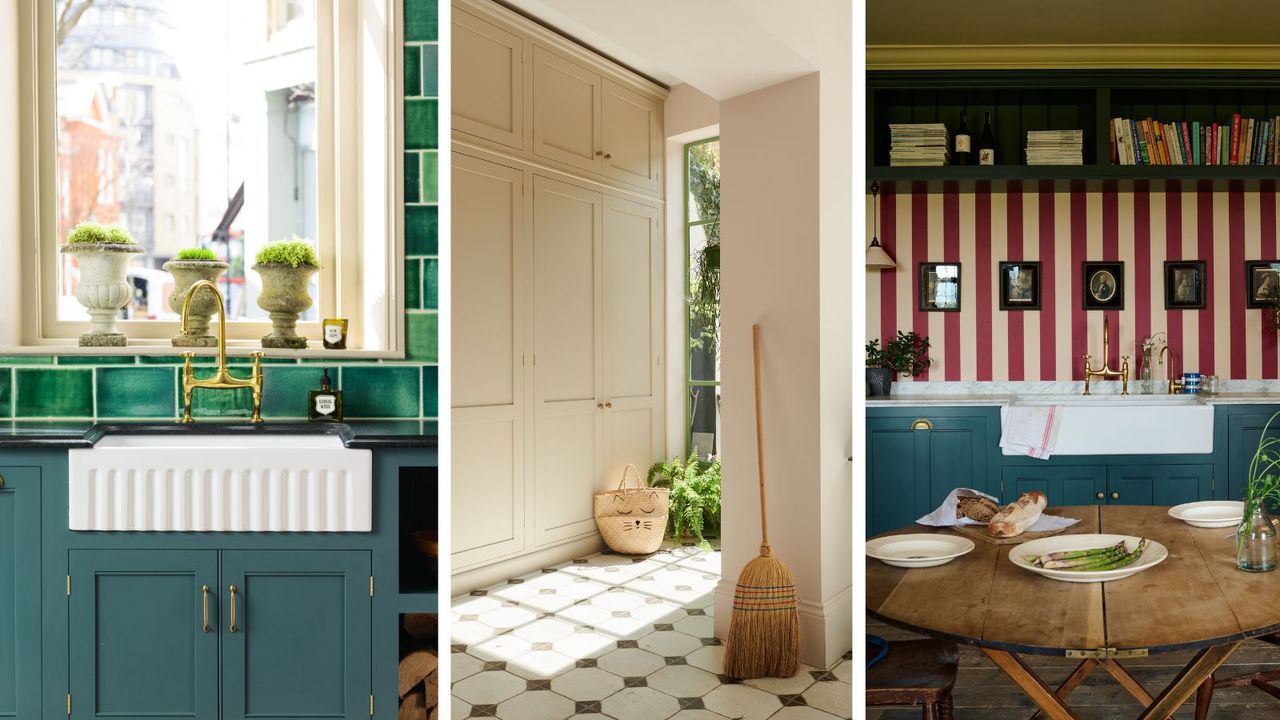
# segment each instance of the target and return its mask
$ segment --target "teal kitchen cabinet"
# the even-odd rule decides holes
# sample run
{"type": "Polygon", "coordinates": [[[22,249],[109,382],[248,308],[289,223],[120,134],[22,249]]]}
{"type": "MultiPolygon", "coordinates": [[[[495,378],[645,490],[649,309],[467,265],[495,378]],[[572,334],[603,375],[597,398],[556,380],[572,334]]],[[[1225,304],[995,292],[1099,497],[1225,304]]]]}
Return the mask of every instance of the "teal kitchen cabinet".
{"type": "Polygon", "coordinates": [[[371,557],[368,551],[192,550],[113,549],[69,551],[70,686],[72,718],[141,717],[158,720],[326,717],[339,718],[368,717],[371,688],[371,557]]]}
{"type": "Polygon", "coordinates": [[[39,715],[40,663],[40,539],[41,503],[39,467],[0,467],[0,718],[34,718],[39,715]]]}
{"type": "Polygon", "coordinates": [[[1125,505],[1176,505],[1189,502],[1213,499],[1213,464],[1124,464],[1107,467],[1107,503],[1125,505]]]}
{"type": "Polygon", "coordinates": [[[73,550],[69,555],[70,574],[69,631],[74,650],[70,655],[70,691],[76,700],[70,714],[72,718],[127,717],[131,718],[216,720],[219,716],[217,599],[218,553],[214,551],[136,550],[117,551],[73,550]]]}
{"type": "Polygon", "coordinates": [[[226,611],[222,628],[223,720],[241,720],[245,718],[351,718],[369,715],[371,640],[370,554],[362,551],[226,551],[222,553],[221,594],[226,611]],[[229,613],[235,611],[234,630],[229,613]]]}
{"type": "Polygon", "coordinates": [[[1001,488],[998,494],[1003,500],[1013,500],[1023,493],[1037,490],[1044,493],[1052,504],[1057,506],[1098,504],[1106,498],[1108,476],[1106,467],[1101,465],[1059,466],[1043,464],[1034,466],[1003,467],[1001,488]]]}
{"type": "MultiPolygon", "coordinates": [[[[1258,405],[1217,406],[1215,447],[1219,448],[1219,473],[1224,476],[1224,481],[1216,484],[1215,499],[1240,500],[1244,498],[1249,468],[1265,429],[1274,414],[1280,410],[1280,406],[1258,405]]],[[[1280,437],[1280,419],[1266,432],[1269,438],[1280,437]]]]}
{"type": "Polygon", "coordinates": [[[917,408],[890,408],[869,412],[867,422],[867,479],[868,533],[873,535],[908,525],[937,506],[955,487],[966,487],[989,492],[992,484],[990,475],[995,465],[993,454],[996,443],[993,434],[998,428],[998,412],[993,408],[917,408]]]}

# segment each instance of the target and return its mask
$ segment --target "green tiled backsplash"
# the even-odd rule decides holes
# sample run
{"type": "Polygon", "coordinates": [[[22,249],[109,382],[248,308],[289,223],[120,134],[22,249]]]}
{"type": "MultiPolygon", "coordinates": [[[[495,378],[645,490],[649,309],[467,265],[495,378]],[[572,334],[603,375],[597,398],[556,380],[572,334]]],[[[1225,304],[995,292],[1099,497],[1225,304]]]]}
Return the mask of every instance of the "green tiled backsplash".
{"type": "MultiPolygon", "coordinates": [[[[405,199],[406,361],[359,361],[265,358],[262,414],[269,419],[305,419],[308,392],[320,386],[321,364],[329,365],[331,378],[344,393],[344,415],[350,419],[394,418],[431,419],[438,417],[438,219],[437,92],[438,85],[437,0],[404,0],[405,21],[404,74],[405,199]]],[[[179,357],[173,356],[0,356],[0,419],[44,419],[48,418],[176,420],[180,413],[179,357]]],[[[195,390],[192,411],[197,418],[250,416],[251,397],[248,390],[195,390]]],[[[247,375],[248,358],[230,358],[237,374],[247,375]]],[[[198,361],[197,377],[210,373],[210,357],[198,361]]]]}

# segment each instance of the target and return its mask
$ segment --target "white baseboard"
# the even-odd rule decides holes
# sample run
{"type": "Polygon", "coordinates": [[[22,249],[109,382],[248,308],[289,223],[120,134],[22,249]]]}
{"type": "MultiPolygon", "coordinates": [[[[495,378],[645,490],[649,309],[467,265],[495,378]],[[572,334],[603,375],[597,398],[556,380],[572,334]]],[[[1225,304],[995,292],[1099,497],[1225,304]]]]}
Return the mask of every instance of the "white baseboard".
{"type": "Polygon", "coordinates": [[[450,593],[454,597],[541,569],[599,552],[604,549],[603,541],[597,533],[586,537],[540,549],[532,552],[454,574],[451,578],[450,593]]]}

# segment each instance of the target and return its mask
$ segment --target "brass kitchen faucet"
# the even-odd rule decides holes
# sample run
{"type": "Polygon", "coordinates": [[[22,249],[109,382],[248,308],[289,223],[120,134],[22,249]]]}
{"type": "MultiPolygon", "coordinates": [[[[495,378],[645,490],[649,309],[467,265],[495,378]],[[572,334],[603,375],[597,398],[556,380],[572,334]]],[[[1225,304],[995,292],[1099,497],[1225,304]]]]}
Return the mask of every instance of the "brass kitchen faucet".
{"type": "Polygon", "coordinates": [[[1129,361],[1129,355],[1122,355],[1122,365],[1119,371],[1109,368],[1109,318],[1104,315],[1103,341],[1104,345],[1104,365],[1100,370],[1091,369],[1091,354],[1084,354],[1084,388],[1083,395],[1090,395],[1090,377],[1120,377],[1122,381],[1122,395],[1128,395],[1129,361]]]}
{"type": "Polygon", "coordinates": [[[260,361],[265,353],[259,351],[251,353],[253,361],[251,378],[246,379],[236,378],[229,373],[226,360],[225,299],[212,281],[202,279],[194,283],[186,292],[183,304],[181,328],[183,334],[189,334],[188,323],[190,306],[195,293],[204,287],[215,294],[218,309],[217,366],[214,376],[204,380],[196,380],[192,363],[195,352],[184,352],[180,354],[185,359],[182,376],[184,410],[181,423],[192,423],[192,391],[197,388],[234,390],[247,387],[252,389],[252,423],[262,423],[261,402],[263,387],[263,374],[260,361]]]}

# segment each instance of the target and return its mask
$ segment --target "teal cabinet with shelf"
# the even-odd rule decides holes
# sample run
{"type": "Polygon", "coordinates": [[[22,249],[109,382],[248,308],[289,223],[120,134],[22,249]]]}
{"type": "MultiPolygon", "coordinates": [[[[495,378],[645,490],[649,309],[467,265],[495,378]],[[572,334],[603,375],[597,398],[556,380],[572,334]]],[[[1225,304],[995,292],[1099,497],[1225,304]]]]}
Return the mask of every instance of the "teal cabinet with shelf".
{"type": "Polygon", "coordinates": [[[41,475],[39,466],[6,466],[0,462],[0,717],[33,718],[39,715],[40,657],[40,576],[39,557],[41,522],[41,475]]]}

